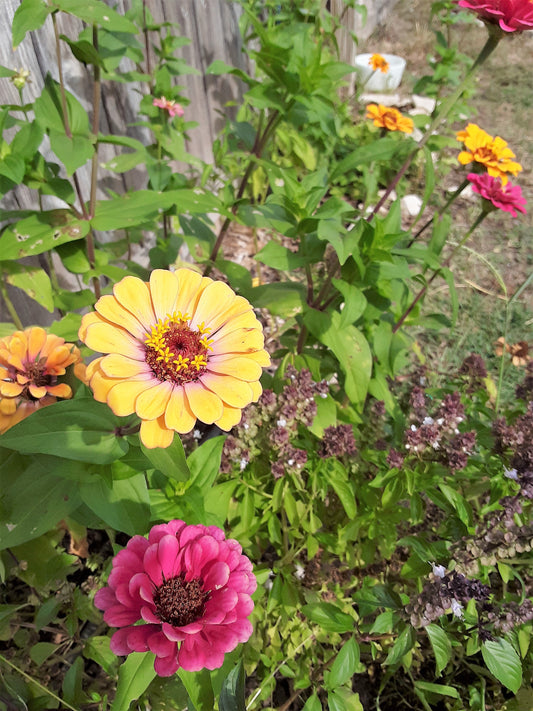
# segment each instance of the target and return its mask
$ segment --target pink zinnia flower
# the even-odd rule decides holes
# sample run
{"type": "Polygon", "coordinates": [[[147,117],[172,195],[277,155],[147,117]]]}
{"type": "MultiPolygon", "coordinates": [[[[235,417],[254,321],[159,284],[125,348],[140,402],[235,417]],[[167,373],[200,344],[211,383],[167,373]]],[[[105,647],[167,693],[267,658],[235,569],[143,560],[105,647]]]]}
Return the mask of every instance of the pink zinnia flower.
{"type": "Polygon", "coordinates": [[[482,174],[470,173],[467,177],[471,183],[473,191],[479,194],[485,199],[491,202],[494,207],[502,210],[511,213],[513,217],[517,217],[517,211],[526,214],[525,207],[526,201],[519,186],[514,186],[509,182],[504,186],[501,180],[486,173],[482,174]]]}
{"type": "Polygon", "coordinates": [[[497,24],[504,32],[509,32],[529,30],[533,29],[533,2],[530,0],[459,0],[458,5],[471,10],[477,13],[481,19],[491,24],[497,24]]]}
{"type": "Polygon", "coordinates": [[[168,100],[163,96],[157,100],[157,98],[153,99],[153,105],[169,112],[170,117],[178,116],[180,117],[184,115],[184,110],[182,106],[178,103],[173,100],[168,100]]]}
{"type": "Polygon", "coordinates": [[[225,538],[224,531],[214,526],[188,525],[179,519],[152,528],[147,538],[135,535],[115,557],[107,586],[98,591],[95,597],[95,605],[104,611],[104,620],[111,626],[120,627],[111,638],[111,650],[118,655],[149,651],[156,655],[154,666],[158,676],[171,676],[180,667],[188,671],[219,668],[223,664],[224,654],[233,650],[239,643],[247,641],[252,633],[252,626],[247,618],[254,606],[250,596],[257,587],[250,560],[242,554],[242,549],[237,541],[225,538]]]}

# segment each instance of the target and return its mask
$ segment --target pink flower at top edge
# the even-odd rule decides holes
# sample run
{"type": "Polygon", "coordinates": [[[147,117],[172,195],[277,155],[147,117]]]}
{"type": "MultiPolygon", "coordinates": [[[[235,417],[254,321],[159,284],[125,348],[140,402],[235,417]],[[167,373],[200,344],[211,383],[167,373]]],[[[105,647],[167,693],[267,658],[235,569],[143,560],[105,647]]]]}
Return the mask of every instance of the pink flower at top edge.
{"type": "Polygon", "coordinates": [[[104,611],[104,620],[111,626],[118,627],[111,639],[111,650],[118,655],[149,651],[156,655],[154,667],[159,676],[172,676],[180,667],[189,672],[222,667],[225,653],[232,651],[239,643],[247,641],[252,633],[252,626],[247,618],[254,606],[251,596],[257,585],[250,560],[242,554],[242,548],[236,540],[225,538],[224,531],[214,526],[188,525],[178,519],[168,523],[154,526],[146,538],[137,535],[115,556],[107,587],[100,589],[95,596],[95,605],[104,611]]]}
{"type": "Polygon", "coordinates": [[[467,177],[471,184],[473,191],[479,194],[485,199],[491,202],[495,207],[507,212],[511,213],[513,217],[517,217],[517,211],[526,214],[525,206],[527,201],[526,201],[519,186],[514,186],[509,182],[504,186],[499,178],[492,177],[488,174],[482,174],[470,173],[467,177]]]}
{"type": "Polygon", "coordinates": [[[182,106],[178,103],[172,100],[168,100],[163,96],[160,98],[154,98],[152,103],[155,106],[164,110],[168,111],[170,117],[178,116],[180,117],[184,115],[184,110],[182,106]]]}
{"type": "Polygon", "coordinates": [[[476,12],[481,19],[491,24],[499,25],[502,30],[506,32],[511,32],[529,30],[533,30],[533,2],[530,0],[458,0],[459,6],[476,12]]]}

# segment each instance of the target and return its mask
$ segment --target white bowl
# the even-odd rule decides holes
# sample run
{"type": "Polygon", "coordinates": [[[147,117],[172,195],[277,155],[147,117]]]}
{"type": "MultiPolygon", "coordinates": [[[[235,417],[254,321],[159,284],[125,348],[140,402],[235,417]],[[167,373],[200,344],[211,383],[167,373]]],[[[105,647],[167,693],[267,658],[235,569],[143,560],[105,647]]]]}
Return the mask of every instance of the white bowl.
{"type": "Polygon", "coordinates": [[[387,54],[382,55],[389,65],[388,71],[384,73],[379,70],[373,70],[369,63],[372,54],[368,53],[364,53],[355,56],[355,64],[360,82],[360,88],[368,91],[383,92],[395,90],[400,84],[406,64],[406,60],[397,55],[387,54]]]}

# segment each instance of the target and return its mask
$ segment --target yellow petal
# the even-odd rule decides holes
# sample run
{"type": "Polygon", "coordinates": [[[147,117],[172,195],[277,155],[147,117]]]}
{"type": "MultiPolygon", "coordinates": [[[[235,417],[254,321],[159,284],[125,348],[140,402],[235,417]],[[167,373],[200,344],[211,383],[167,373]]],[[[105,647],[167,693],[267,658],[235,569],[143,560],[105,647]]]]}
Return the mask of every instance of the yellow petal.
{"type": "Polygon", "coordinates": [[[39,399],[43,398],[47,393],[47,388],[44,386],[38,386],[32,385],[30,384],[28,388],[30,393],[33,398],[39,399]]]}
{"type": "Polygon", "coordinates": [[[32,362],[36,360],[40,352],[46,341],[47,337],[45,330],[39,327],[36,327],[29,329],[28,338],[28,352],[29,360],[32,362]]]}
{"type": "Polygon", "coordinates": [[[111,378],[129,378],[144,374],[148,374],[152,371],[146,362],[142,362],[128,358],[119,354],[111,354],[101,358],[101,368],[106,375],[111,378]]]}
{"type": "Polygon", "coordinates": [[[136,339],[123,329],[104,322],[97,322],[88,326],[85,338],[85,343],[93,350],[103,353],[117,353],[143,362],[145,358],[145,352],[144,348],[136,339]]]}
{"type": "Polygon", "coordinates": [[[222,402],[218,396],[203,386],[200,381],[184,383],[184,388],[187,400],[191,411],[198,419],[207,424],[211,424],[222,416],[223,410],[223,406],[222,402]]]}
{"type": "Polygon", "coordinates": [[[141,422],[140,433],[140,439],[146,448],[166,448],[171,445],[174,437],[174,431],[166,428],[164,422],[164,418],[160,417],[159,419],[153,420],[144,420],[141,422]]]}
{"type": "Polygon", "coordinates": [[[175,274],[167,270],[157,269],[151,273],[150,280],[150,289],[152,301],[152,305],[155,313],[156,320],[165,320],[167,314],[171,314],[179,308],[177,308],[178,288],[179,284],[175,274]]]}
{"type": "Polygon", "coordinates": [[[210,323],[205,324],[211,327],[213,333],[224,325],[234,321],[233,326],[240,327],[241,323],[240,318],[243,317],[243,326],[244,328],[245,316],[248,312],[253,312],[252,307],[247,300],[240,296],[235,296],[234,300],[229,308],[228,308],[216,319],[215,319],[210,323]]]}
{"type": "Polygon", "coordinates": [[[18,383],[9,381],[5,382],[0,382],[0,392],[3,396],[8,397],[15,397],[19,395],[23,390],[24,386],[18,383]]]}
{"type": "Polygon", "coordinates": [[[107,397],[107,403],[116,415],[121,416],[126,416],[135,412],[135,402],[137,398],[143,391],[148,389],[153,385],[155,378],[147,376],[142,379],[132,379],[116,382],[109,391],[107,397]]]}
{"type": "Polygon", "coordinates": [[[12,415],[16,411],[17,407],[17,399],[13,398],[0,398],[0,414],[5,415],[12,415]]]}
{"type": "Polygon", "coordinates": [[[212,332],[227,320],[226,315],[227,311],[231,308],[236,297],[234,293],[229,286],[222,282],[212,282],[204,290],[199,300],[191,320],[191,327],[196,328],[199,324],[204,323],[211,328],[212,332]]]}
{"type": "Polygon", "coordinates": [[[215,424],[221,429],[225,431],[229,431],[240,422],[242,415],[242,410],[233,408],[225,405],[224,407],[224,411],[221,418],[218,419],[215,424]]]}
{"type": "Polygon", "coordinates": [[[263,390],[263,389],[260,382],[258,381],[254,381],[247,384],[252,388],[253,395],[252,402],[257,402],[262,394],[263,390]]]}
{"type": "Polygon", "coordinates": [[[113,386],[117,384],[117,380],[112,378],[108,378],[99,367],[92,372],[89,383],[95,399],[100,402],[107,402],[107,397],[110,390],[113,386]]]}
{"type": "Polygon", "coordinates": [[[267,351],[263,350],[261,350],[246,354],[246,357],[251,359],[263,367],[267,367],[271,365],[270,357],[267,351]]]}
{"type": "Polygon", "coordinates": [[[135,402],[135,410],[141,419],[146,420],[151,420],[156,419],[164,413],[174,386],[174,383],[163,381],[144,391],[138,396],[135,402]]]}
{"type": "Polygon", "coordinates": [[[240,380],[251,382],[259,379],[262,372],[261,366],[254,360],[248,356],[214,356],[208,358],[207,370],[216,373],[230,375],[240,380]]]}
{"type": "Polygon", "coordinates": [[[143,342],[150,330],[148,327],[140,323],[136,317],[122,306],[113,295],[105,295],[99,299],[95,305],[95,308],[104,319],[125,329],[139,340],[143,342]]]}
{"type": "Polygon", "coordinates": [[[89,381],[97,370],[99,370],[101,362],[105,356],[97,358],[92,361],[87,365],[85,374],[88,381],[89,381]]]}
{"type": "Polygon", "coordinates": [[[57,385],[49,387],[47,389],[48,394],[55,397],[66,398],[70,398],[72,395],[72,389],[66,383],[62,383],[57,385]]]}
{"type": "Polygon", "coordinates": [[[170,398],[165,414],[165,423],[167,427],[178,432],[178,433],[183,434],[190,432],[196,423],[196,418],[190,409],[185,397],[185,393],[183,387],[177,386],[174,390],[170,398]]]}
{"type": "Polygon", "coordinates": [[[176,310],[180,311],[184,314],[187,313],[191,314],[195,308],[202,292],[212,280],[207,278],[204,285],[204,278],[198,273],[190,269],[184,268],[176,271],[175,274],[178,281],[178,296],[176,304],[176,310]]]}
{"type": "MultiPolygon", "coordinates": [[[[241,328],[250,328],[262,330],[262,327],[250,306],[245,312],[233,317],[218,329],[210,333],[210,338],[216,338],[225,336],[230,333],[241,328]]],[[[240,308],[244,308],[243,304],[239,302],[237,305],[240,308]]]]}
{"type": "Polygon", "coordinates": [[[223,337],[213,339],[212,350],[213,354],[236,353],[249,353],[263,348],[264,344],[264,337],[261,331],[256,329],[240,329],[231,333],[223,337]]]}
{"type": "Polygon", "coordinates": [[[94,312],[90,312],[82,317],[81,324],[78,332],[78,336],[79,340],[85,343],[87,332],[89,326],[95,323],[101,323],[105,321],[102,318],[98,313],[94,312]]]}
{"type": "Polygon", "coordinates": [[[154,325],[156,321],[151,300],[150,291],[147,285],[141,279],[131,276],[127,276],[118,283],[113,288],[114,295],[122,306],[133,314],[141,324],[150,327],[154,325]]]}
{"type": "Polygon", "coordinates": [[[221,375],[207,372],[202,375],[200,379],[203,385],[220,397],[224,403],[236,408],[243,408],[252,402],[253,394],[250,384],[227,375],[221,375]]]}

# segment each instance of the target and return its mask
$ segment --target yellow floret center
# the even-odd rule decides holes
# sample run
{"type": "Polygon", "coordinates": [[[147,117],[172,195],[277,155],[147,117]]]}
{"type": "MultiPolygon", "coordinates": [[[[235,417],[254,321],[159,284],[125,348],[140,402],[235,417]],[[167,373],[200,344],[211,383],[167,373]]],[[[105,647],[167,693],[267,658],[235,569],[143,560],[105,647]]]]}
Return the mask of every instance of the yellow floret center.
{"type": "Polygon", "coordinates": [[[194,329],[190,328],[190,316],[175,311],[172,315],[168,314],[164,321],[160,320],[152,327],[151,334],[145,339],[146,353],[145,359],[157,378],[162,381],[166,380],[182,384],[197,380],[206,369],[208,361],[208,351],[213,349],[210,344],[214,341],[208,339],[207,335],[211,329],[205,326],[203,322],[194,329]]]}

